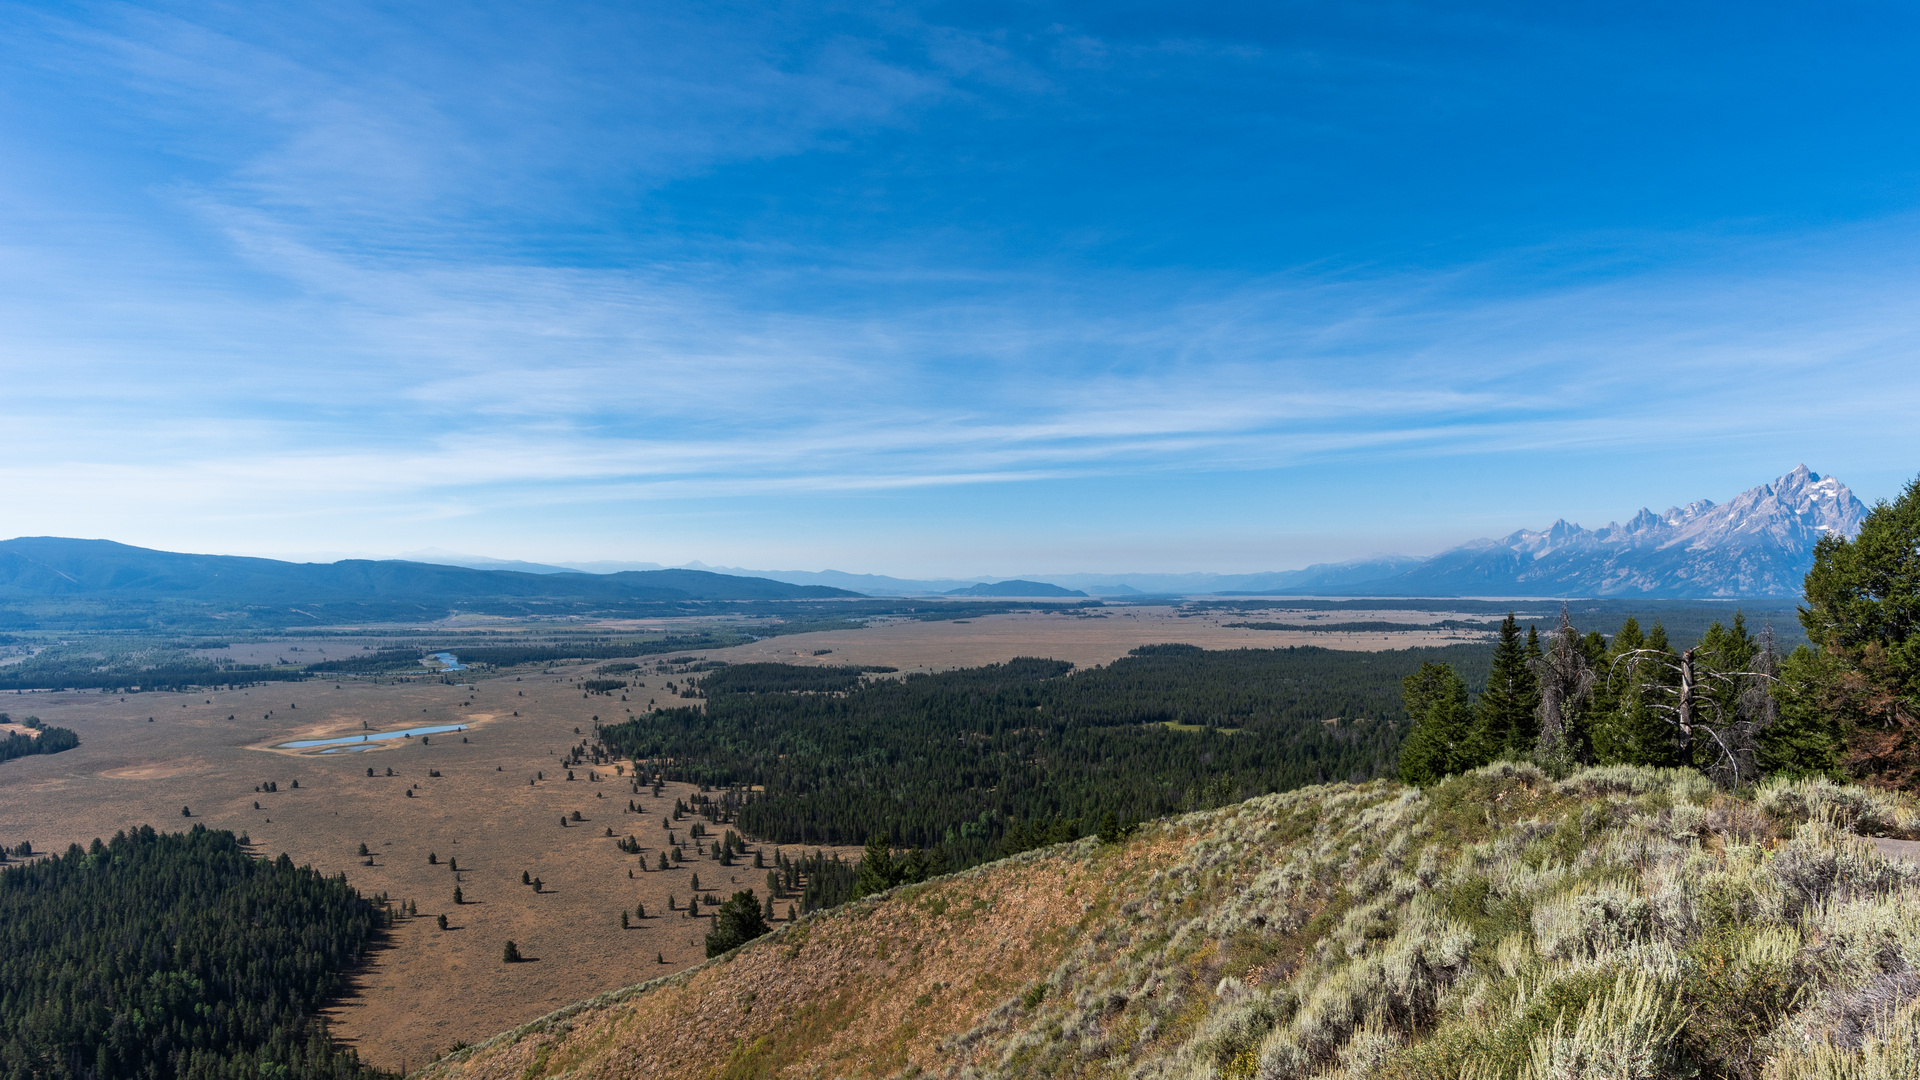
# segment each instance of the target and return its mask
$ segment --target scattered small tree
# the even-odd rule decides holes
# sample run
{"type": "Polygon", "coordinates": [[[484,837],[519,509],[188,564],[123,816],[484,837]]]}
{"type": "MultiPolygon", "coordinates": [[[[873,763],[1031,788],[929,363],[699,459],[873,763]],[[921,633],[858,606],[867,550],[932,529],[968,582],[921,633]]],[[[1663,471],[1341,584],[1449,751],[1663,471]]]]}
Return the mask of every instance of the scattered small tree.
{"type": "Polygon", "coordinates": [[[523,958],[515,942],[510,939],[505,942],[503,953],[503,962],[510,964],[521,962],[523,958]]]}
{"type": "Polygon", "coordinates": [[[445,914],[441,914],[437,916],[437,924],[439,929],[444,931],[448,929],[448,920],[445,914]]]}

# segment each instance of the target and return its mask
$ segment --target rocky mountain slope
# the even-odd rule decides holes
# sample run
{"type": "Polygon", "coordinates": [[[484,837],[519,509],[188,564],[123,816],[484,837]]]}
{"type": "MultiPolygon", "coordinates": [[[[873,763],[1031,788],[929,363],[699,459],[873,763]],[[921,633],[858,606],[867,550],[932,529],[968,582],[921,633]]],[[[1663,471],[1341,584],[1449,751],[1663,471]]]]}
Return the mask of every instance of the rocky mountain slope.
{"type": "Polygon", "coordinates": [[[1628,521],[1590,530],[1561,520],[1541,531],[1520,530],[1498,540],[1482,539],[1435,556],[1413,570],[1360,584],[1353,591],[1369,595],[1459,595],[1733,597],[1787,597],[1797,595],[1819,537],[1830,532],[1852,537],[1868,510],[1837,478],[1819,476],[1802,465],[1788,474],[1719,505],[1705,499],[1656,514],[1645,508],[1628,521]]]}
{"type": "Polygon", "coordinates": [[[1334,1077],[1627,1078],[1664,1076],[1885,1078],[1920,1075],[1920,866],[1887,857],[1853,832],[1911,834],[1920,824],[1920,806],[1895,796],[1815,782],[1766,788],[1751,802],[1725,796],[1689,772],[1597,768],[1555,783],[1530,766],[1496,765],[1423,792],[1385,783],[1305,789],[1148,825],[1118,844],[1084,839],[819,913],[688,972],[589,1001],[440,1060],[420,1074],[434,1080],[536,1080],[541,1077],[667,1078],[1090,1076],[1167,1080],[1334,1077]]]}

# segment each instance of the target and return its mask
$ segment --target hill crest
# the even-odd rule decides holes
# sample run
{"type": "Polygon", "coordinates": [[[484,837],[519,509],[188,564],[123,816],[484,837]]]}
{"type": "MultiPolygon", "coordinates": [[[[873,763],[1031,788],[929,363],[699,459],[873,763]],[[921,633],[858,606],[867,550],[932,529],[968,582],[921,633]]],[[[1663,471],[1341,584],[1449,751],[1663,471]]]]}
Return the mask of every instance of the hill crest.
{"type": "Polygon", "coordinates": [[[0,542],[0,600],[61,598],[162,599],[239,604],[335,603],[374,600],[438,604],[504,597],[544,599],[714,601],[855,597],[861,594],[826,586],[800,585],[686,569],[631,571],[601,575],[490,570],[396,560],[343,560],[332,563],[295,563],[263,558],[166,552],[103,540],[54,537],[20,537],[0,542]]]}
{"type": "Polygon", "coordinates": [[[1901,1076],[1920,1063],[1920,998],[1874,991],[1920,961],[1920,867],[1890,858],[1838,826],[1910,835],[1920,824],[1920,808],[1907,798],[1820,782],[1772,785],[1751,801],[1730,798],[1688,771],[1594,768],[1557,783],[1530,766],[1498,764],[1420,792],[1384,782],[1303,789],[1148,825],[1122,844],[1084,839],[817,913],[691,971],[580,1004],[434,1063],[425,1078],[524,1080],[566,1075],[622,1079],[1121,1074],[1146,1080],[1469,1075],[1525,1080],[1606,1075],[1901,1076]]]}

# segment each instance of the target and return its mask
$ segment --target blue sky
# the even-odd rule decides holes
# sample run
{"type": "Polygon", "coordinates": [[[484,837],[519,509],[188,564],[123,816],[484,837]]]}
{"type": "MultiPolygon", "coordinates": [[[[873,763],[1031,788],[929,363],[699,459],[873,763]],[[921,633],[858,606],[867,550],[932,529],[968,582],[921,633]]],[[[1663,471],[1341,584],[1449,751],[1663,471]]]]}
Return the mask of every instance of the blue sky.
{"type": "Polygon", "coordinates": [[[251,553],[449,549],[531,559],[624,559],[923,575],[1276,569],[1385,551],[1419,553],[1564,517],[1591,525],[1702,497],[1721,500],[1805,462],[1876,499],[1920,471],[1920,67],[1910,60],[1920,9],[1900,4],[608,5],[12,4],[0,21],[0,533],[97,536],[184,550],[251,553]]]}

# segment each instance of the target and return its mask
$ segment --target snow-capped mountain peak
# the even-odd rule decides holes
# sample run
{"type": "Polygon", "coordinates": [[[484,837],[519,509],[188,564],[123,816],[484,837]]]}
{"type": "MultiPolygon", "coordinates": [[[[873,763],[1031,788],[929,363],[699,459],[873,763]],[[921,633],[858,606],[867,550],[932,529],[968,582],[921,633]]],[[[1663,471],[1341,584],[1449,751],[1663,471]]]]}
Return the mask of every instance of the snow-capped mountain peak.
{"type": "Polygon", "coordinates": [[[1784,476],[1718,504],[1704,498],[1657,514],[1644,508],[1627,521],[1590,530],[1561,519],[1541,531],[1519,530],[1499,540],[1480,539],[1442,553],[1411,572],[1368,585],[1370,590],[1423,594],[1458,592],[1552,595],[1785,596],[1797,595],[1819,537],[1832,532],[1849,538],[1857,533],[1868,510],[1841,481],[1814,473],[1803,464],[1784,476]]]}

